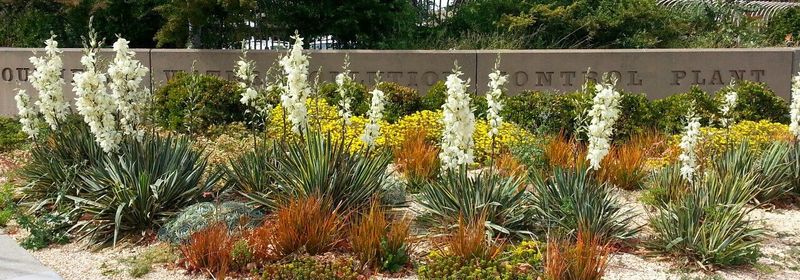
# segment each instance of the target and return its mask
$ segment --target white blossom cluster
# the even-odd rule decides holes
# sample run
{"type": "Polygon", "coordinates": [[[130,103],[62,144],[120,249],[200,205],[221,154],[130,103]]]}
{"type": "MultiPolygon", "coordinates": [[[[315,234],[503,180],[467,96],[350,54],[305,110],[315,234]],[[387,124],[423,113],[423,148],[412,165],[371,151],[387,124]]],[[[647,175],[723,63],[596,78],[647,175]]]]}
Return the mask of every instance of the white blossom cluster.
{"type": "Polygon", "coordinates": [[[384,92],[378,89],[376,82],[376,87],[371,92],[372,95],[370,108],[367,114],[370,121],[365,126],[361,139],[365,143],[367,147],[371,147],[375,146],[376,141],[380,134],[380,122],[383,118],[383,113],[385,102],[385,96],[384,92]]]}
{"type": "Polygon", "coordinates": [[[339,107],[339,115],[342,119],[343,123],[345,127],[349,126],[351,123],[350,117],[352,116],[351,103],[351,98],[348,93],[351,86],[352,86],[353,80],[350,74],[349,65],[349,60],[346,56],[344,67],[343,65],[343,72],[338,74],[335,78],[335,81],[337,85],[337,91],[340,97],[340,99],[338,103],[339,107]]]}
{"type": "Polygon", "coordinates": [[[609,152],[611,145],[611,139],[614,129],[614,125],[620,115],[620,106],[619,102],[621,97],[620,93],[614,89],[615,82],[606,82],[595,85],[595,89],[596,93],[593,99],[593,104],[587,115],[592,119],[588,127],[587,132],[589,144],[587,150],[587,158],[592,169],[598,170],[603,159],[609,152]]]}
{"type": "Polygon", "coordinates": [[[144,110],[143,106],[144,101],[148,99],[148,89],[141,86],[143,79],[149,70],[138,61],[134,59],[136,52],[129,50],[129,41],[123,38],[119,38],[113,45],[115,56],[113,61],[109,66],[107,71],[109,80],[108,86],[111,91],[111,96],[116,106],[119,116],[119,124],[122,129],[124,134],[131,135],[141,136],[142,132],[137,130],[137,127],[141,121],[140,116],[144,110]]]}
{"type": "Polygon", "coordinates": [[[496,64],[495,71],[489,74],[489,81],[488,85],[490,89],[486,96],[488,108],[486,117],[490,127],[488,135],[491,138],[499,134],[499,129],[502,124],[502,118],[500,115],[500,111],[502,110],[503,106],[501,98],[503,92],[502,89],[507,80],[508,75],[502,75],[496,64]]]}
{"type": "Polygon", "coordinates": [[[695,149],[700,139],[700,118],[694,115],[693,111],[692,109],[687,117],[687,124],[679,145],[681,149],[681,153],[678,158],[681,163],[681,167],[680,171],[682,177],[692,183],[698,164],[695,149]]]}
{"type": "Polygon", "coordinates": [[[39,129],[39,124],[38,113],[34,105],[30,103],[30,98],[25,90],[19,89],[15,97],[16,103],[18,111],[19,119],[22,127],[22,131],[27,134],[30,138],[34,138],[38,135],[39,129]]]}
{"type": "Polygon", "coordinates": [[[308,58],[303,52],[303,39],[297,33],[292,37],[295,41],[292,48],[288,54],[280,59],[279,64],[283,69],[286,76],[286,82],[282,87],[281,102],[287,113],[287,117],[292,126],[292,131],[296,134],[302,134],[306,131],[307,125],[307,110],[305,101],[310,94],[311,90],[308,84],[308,67],[309,63],[308,58]]]}
{"type": "Polygon", "coordinates": [[[73,90],[76,94],[76,98],[75,105],[78,113],[84,117],[84,121],[89,125],[91,131],[95,136],[95,140],[105,152],[112,152],[117,150],[122,139],[121,134],[117,129],[117,123],[115,117],[117,107],[113,96],[107,92],[107,79],[106,75],[97,69],[97,54],[99,50],[97,42],[92,40],[90,48],[86,49],[80,61],[84,68],[83,72],[75,74],[73,78],[73,90]]]}
{"type": "Polygon", "coordinates": [[[467,92],[469,80],[465,81],[460,78],[462,72],[456,67],[448,77],[445,83],[447,90],[447,98],[443,107],[443,120],[444,128],[442,138],[442,149],[439,155],[444,170],[452,169],[474,162],[473,149],[474,145],[473,134],[475,130],[475,118],[470,104],[471,98],[467,92]]]}
{"type": "Polygon", "coordinates": [[[60,56],[62,52],[58,47],[58,42],[54,40],[55,35],[45,41],[45,54],[41,57],[31,57],[30,62],[34,65],[34,70],[30,78],[31,85],[38,91],[38,100],[36,104],[43,116],[46,123],[53,129],[57,129],[58,123],[66,118],[69,109],[64,100],[63,87],[65,83],[61,76],[63,65],[62,60],[60,56]]]}
{"type": "Polygon", "coordinates": [[[722,114],[722,118],[720,120],[722,127],[728,128],[733,122],[732,114],[737,102],[738,97],[738,93],[736,91],[733,87],[733,82],[731,82],[731,89],[725,94],[722,106],[720,110],[722,114]]]}
{"type": "Polygon", "coordinates": [[[800,140],[800,72],[798,74],[792,77],[791,94],[792,101],[790,107],[790,116],[791,122],[789,128],[792,133],[800,140]]]}

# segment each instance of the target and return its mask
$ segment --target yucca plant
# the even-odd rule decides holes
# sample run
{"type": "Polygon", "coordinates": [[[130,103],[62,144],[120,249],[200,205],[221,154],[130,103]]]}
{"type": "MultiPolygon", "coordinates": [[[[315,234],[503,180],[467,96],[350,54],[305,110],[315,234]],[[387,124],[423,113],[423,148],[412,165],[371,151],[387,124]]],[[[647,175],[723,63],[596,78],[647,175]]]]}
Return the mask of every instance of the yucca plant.
{"type": "Polygon", "coordinates": [[[181,209],[202,200],[205,194],[209,192],[220,177],[216,171],[206,175],[206,158],[201,151],[194,149],[188,139],[183,137],[162,137],[157,135],[147,134],[140,140],[129,138],[123,144],[118,155],[107,155],[102,164],[80,176],[83,184],[80,196],[68,195],[89,218],[78,222],[73,229],[80,234],[82,238],[89,238],[97,243],[116,242],[120,234],[157,229],[181,209]]]}
{"type": "Polygon", "coordinates": [[[631,238],[640,228],[631,226],[631,221],[634,215],[630,210],[623,209],[607,184],[599,182],[590,174],[588,169],[579,166],[573,169],[554,168],[552,176],[545,178],[535,175],[531,177],[533,186],[532,197],[532,205],[534,220],[539,221],[539,233],[544,233],[556,230],[567,233],[574,238],[579,228],[583,229],[588,234],[601,238],[605,241],[618,242],[631,238]]]}
{"type": "Polygon", "coordinates": [[[66,199],[66,195],[78,195],[82,182],[79,175],[96,166],[102,165],[105,155],[86,124],[80,119],[68,118],[67,122],[63,124],[60,133],[49,133],[39,140],[31,149],[31,161],[19,171],[20,178],[26,182],[21,191],[25,195],[23,202],[31,207],[32,211],[38,211],[44,208],[58,208],[62,206],[72,209],[72,200],[66,199]]]}
{"type": "Polygon", "coordinates": [[[651,172],[647,180],[647,190],[643,197],[644,202],[649,205],[654,206],[672,201],[676,201],[685,195],[689,189],[689,182],[681,176],[681,167],[680,163],[674,163],[663,167],[661,169],[651,172]]]}
{"type": "Polygon", "coordinates": [[[371,199],[379,193],[387,175],[385,171],[391,160],[390,154],[382,153],[373,153],[369,155],[358,153],[351,153],[347,143],[340,141],[332,141],[322,135],[315,133],[309,133],[304,141],[291,143],[284,145],[277,145],[274,153],[277,158],[273,161],[269,161],[267,172],[273,176],[277,184],[271,195],[258,198],[254,201],[273,209],[294,198],[303,198],[311,196],[317,196],[332,203],[334,207],[346,212],[354,209],[358,209],[368,206],[371,199]]]}
{"type": "Polygon", "coordinates": [[[778,142],[774,143],[760,155],[750,148],[746,140],[742,142],[739,146],[726,151],[721,155],[716,157],[710,164],[710,169],[717,174],[719,178],[724,179],[752,177],[753,188],[756,193],[751,202],[757,204],[761,204],[781,199],[791,190],[791,165],[785,161],[789,154],[789,145],[778,142]]]}
{"type": "Polygon", "coordinates": [[[647,244],[651,249],[678,256],[683,256],[702,267],[736,265],[755,262],[759,253],[759,245],[764,231],[746,217],[753,208],[746,206],[747,202],[753,200],[757,193],[752,182],[753,176],[747,175],[743,177],[719,174],[712,170],[703,180],[692,185],[690,191],[682,198],[676,201],[659,205],[655,214],[651,214],[649,221],[654,234],[647,244]]]}
{"type": "Polygon", "coordinates": [[[786,160],[789,166],[790,172],[790,177],[791,187],[795,195],[800,194],[800,141],[795,141],[789,145],[789,151],[788,149],[786,160]]]}
{"type": "Polygon", "coordinates": [[[775,142],[763,152],[759,158],[759,164],[755,171],[756,175],[755,183],[758,191],[755,204],[771,203],[786,198],[787,194],[791,193],[793,187],[792,180],[792,166],[798,163],[787,161],[790,155],[791,144],[783,142],[775,142]]]}
{"type": "Polygon", "coordinates": [[[228,167],[224,169],[225,173],[226,190],[236,192],[252,200],[257,201],[270,196],[274,191],[276,187],[275,178],[270,167],[275,165],[278,157],[274,154],[275,150],[265,144],[257,144],[252,151],[247,152],[236,158],[230,160],[228,167]]]}
{"type": "Polygon", "coordinates": [[[444,172],[439,179],[423,187],[417,197],[423,212],[418,218],[426,226],[444,228],[456,226],[460,218],[469,223],[484,214],[488,231],[498,234],[530,235],[531,221],[530,212],[527,205],[528,196],[525,190],[523,179],[518,177],[504,177],[492,172],[482,172],[474,176],[468,175],[466,169],[462,168],[458,170],[444,172]]]}

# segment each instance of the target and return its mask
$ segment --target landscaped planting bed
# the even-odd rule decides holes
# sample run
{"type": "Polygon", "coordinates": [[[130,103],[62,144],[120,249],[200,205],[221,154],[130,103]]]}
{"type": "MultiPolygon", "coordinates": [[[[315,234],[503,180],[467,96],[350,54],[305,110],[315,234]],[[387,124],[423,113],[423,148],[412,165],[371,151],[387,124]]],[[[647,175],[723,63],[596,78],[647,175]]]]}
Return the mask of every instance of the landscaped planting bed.
{"type": "Polygon", "coordinates": [[[800,216],[796,204],[800,188],[800,77],[793,81],[791,105],[761,84],[738,80],[714,95],[696,89],[659,100],[617,90],[610,76],[575,93],[524,92],[510,97],[505,90],[506,77],[496,68],[491,73],[488,93],[473,93],[456,65],[452,74],[422,97],[412,89],[378,81],[373,89],[355,82],[346,65],[334,84],[316,84],[310,75],[300,36],[263,83],[254,81],[256,66],[244,53],[236,68],[237,83],[199,74],[181,74],[150,96],[140,82],[146,71],[121,38],[113,45],[116,55],[110,63],[97,63],[98,44],[92,35],[82,62],[87,71],[78,74],[72,86],[78,97],[73,106],[63,101],[60,54],[56,41],[48,40],[45,54],[32,60],[36,102],[23,90],[17,95],[19,116],[2,120],[0,226],[43,263],[67,279],[192,279],[205,278],[262,279],[365,279],[370,278],[447,279],[800,279],[800,216]]]}

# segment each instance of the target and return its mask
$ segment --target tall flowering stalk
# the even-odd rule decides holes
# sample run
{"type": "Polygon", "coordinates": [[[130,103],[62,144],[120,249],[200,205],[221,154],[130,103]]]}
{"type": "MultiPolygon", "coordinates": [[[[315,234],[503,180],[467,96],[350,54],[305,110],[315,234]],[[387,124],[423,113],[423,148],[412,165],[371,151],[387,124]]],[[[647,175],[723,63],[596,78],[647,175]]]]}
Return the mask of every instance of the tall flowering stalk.
{"type": "Polygon", "coordinates": [[[444,128],[442,138],[442,150],[439,155],[444,170],[454,169],[460,166],[469,164],[474,161],[473,150],[474,145],[473,134],[475,130],[475,118],[470,104],[471,98],[467,92],[469,80],[464,81],[459,77],[463,74],[457,64],[456,65],[452,74],[448,75],[447,79],[445,83],[447,89],[446,93],[447,97],[445,104],[443,104],[443,120],[444,128]]]}
{"type": "Polygon", "coordinates": [[[148,100],[149,92],[147,88],[142,86],[143,79],[149,70],[134,58],[136,53],[129,49],[129,41],[120,37],[113,45],[115,56],[107,71],[109,79],[108,85],[119,115],[119,124],[125,135],[132,135],[141,136],[143,132],[137,129],[141,121],[141,115],[144,110],[144,101],[148,100]]]}
{"type": "Polygon", "coordinates": [[[343,130],[346,134],[346,129],[351,123],[350,117],[352,116],[351,103],[350,90],[353,84],[353,80],[350,74],[349,66],[350,64],[349,59],[349,55],[346,55],[343,67],[343,72],[337,74],[335,81],[337,85],[337,92],[339,95],[340,99],[338,103],[339,107],[339,115],[342,119],[343,130]]]}
{"type": "MultiPolygon", "coordinates": [[[[254,61],[248,59],[244,50],[237,64],[234,74],[241,81],[237,84],[244,90],[240,99],[241,103],[255,110],[252,111],[248,108],[246,112],[252,114],[261,121],[257,125],[265,125],[266,121],[273,105],[269,103],[268,96],[270,92],[275,91],[278,86],[274,84],[270,84],[265,88],[257,89],[255,85],[256,76],[255,71],[256,66],[254,61]]],[[[271,67],[267,72],[268,77],[272,71],[271,67]]],[[[266,82],[266,78],[263,80],[266,82]]]]}
{"type": "Polygon", "coordinates": [[[611,145],[611,140],[614,130],[614,125],[620,114],[620,103],[621,96],[619,92],[614,89],[617,80],[613,80],[596,84],[595,89],[596,94],[593,99],[593,104],[587,115],[591,120],[587,130],[588,141],[587,156],[591,168],[599,171],[602,160],[609,152],[611,145]]]}
{"type": "Polygon", "coordinates": [[[790,108],[790,118],[791,120],[789,128],[798,140],[800,140],[800,72],[798,74],[792,77],[791,94],[792,98],[790,108]]]}
{"type": "Polygon", "coordinates": [[[494,71],[489,74],[489,91],[486,96],[488,108],[486,116],[487,121],[490,127],[488,135],[492,140],[492,155],[494,158],[494,152],[496,136],[499,134],[499,129],[502,124],[502,117],[499,115],[503,107],[503,103],[501,99],[503,92],[503,88],[507,80],[508,75],[502,75],[499,69],[499,57],[495,64],[494,71]]]}
{"type": "Polygon", "coordinates": [[[700,118],[694,114],[694,110],[692,107],[687,116],[687,123],[679,145],[681,149],[681,153],[678,158],[681,163],[681,176],[689,182],[693,182],[698,164],[695,150],[700,138],[700,118]]]}
{"type": "Polygon", "coordinates": [[[281,96],[282,105],[285,109],[292,127],[292,131],[296,134],[302,135],[306,132],[308,123],[307,118],[307,114],[306,101],[311,91],[307,81],[308,77],[308,67],[309,63],[308,58],[303,52],[303,39],[297,33],[292,37],[295,41],[292,48],[288,54],[280,59],[279,64],[283,69],[286,76],[285,84],[283,84],[283,92],[281,96]]]}
{"type": "Polygon", "coordinates": [[[733,111],[737,103],[738,95],[737,91],[735,89],[735,82],[731,80],[730,90],[725,93],[723,102],[722,106],[719,111],[722,113],[722,117],[720,120],[722,127],[729,128],[733,124],[734,120],[733,115],[733,111]]]}
{"type": "Polygon", "coordinates": [[[31,85],[38,91],[38,101],[35,103],[38,107],[46,123],[53,129],[57,129],[59,122],[64,120],[68,113],[69,108],[64,99],[63,86],[65,83],[61,76],[63,65],[62,60],[60,56],[62,52],[58,47],[58,43],[54,35],[45,41],[46,46],[44,55],[40,57],[33,56],[29,59],[35,68],[30,78],[31,85]]]}
{"type": "Polygon", "coordinates": [[[365,144],[368,150],[375,146],[377,138],[380,136],[380,122],[383,118],[383,112],[385,104],[385,96],[384,92],[377,88],[380,83],[378,76],[375,83],[375,87],[371,92],[372,97],[369,111],[367,113],[369,121],[365,126],[361,139],[365,144]]]}
{"type": "Polygon", "coordinates": [[[30,139],[35,139],[38,134],[39,130],[39,122],[38,113],[34,105],[30,103],[30,98],[26,91],[20,88],[15,96],[16,104],[18,111],[19,120],[21,124],[23,132],[27,134],[30,139]]]}
{"type": "Polygon", "coordinates": [[[95,136],[95,140],[105,152],[109,153],[117,150],[122,139],[120,132],[117,131],[117,123],[115,117],[117,107],[113,96],[108,93],[106,83],[108,78],[97,68],[98,60],[97,55],[99,51],[99,43],[96,39],[95,33],[91,31],[88,44],[84,49],[84,53],[80,60],[84,68],[83,72],[74,75],[73,90],[77,95],[75,103],[78,113],[84,117],[84,121],[89,125],[91,131],[95,136]]]}

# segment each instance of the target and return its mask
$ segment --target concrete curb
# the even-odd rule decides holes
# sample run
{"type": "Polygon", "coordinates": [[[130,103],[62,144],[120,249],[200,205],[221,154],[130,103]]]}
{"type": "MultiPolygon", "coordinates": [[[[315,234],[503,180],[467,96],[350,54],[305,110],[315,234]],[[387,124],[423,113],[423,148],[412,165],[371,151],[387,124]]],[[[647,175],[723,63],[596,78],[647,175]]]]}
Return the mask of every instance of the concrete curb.
{"type": "Polygon", "coordinates": [[[4,234],[0,234],[0,280],[59,280],[63,279],[59,275],[49,268],[43,265],[27,251],[18,245],[14,239],[4,234]]]}

